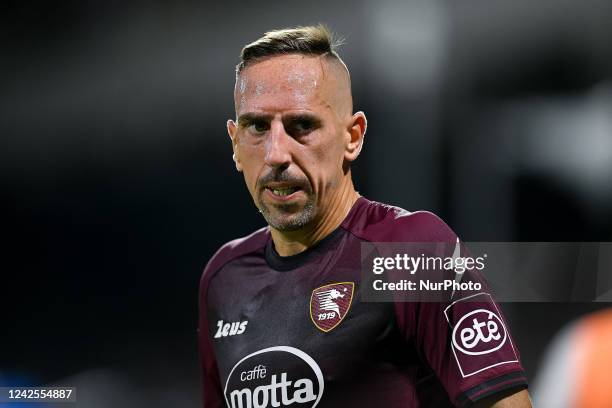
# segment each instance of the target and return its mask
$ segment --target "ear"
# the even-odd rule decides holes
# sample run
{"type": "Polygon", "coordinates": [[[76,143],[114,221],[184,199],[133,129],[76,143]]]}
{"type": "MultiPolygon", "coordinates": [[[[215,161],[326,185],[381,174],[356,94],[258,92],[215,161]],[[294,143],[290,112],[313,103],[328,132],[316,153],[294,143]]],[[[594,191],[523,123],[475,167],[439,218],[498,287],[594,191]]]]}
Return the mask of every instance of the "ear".
{"type": "Polygon", "coordinates": [[[367,120],[365,114],[361,111],[360,111],[353,114],[347,130],[350,136],[345,151],[345,159],[350,162],[356,160],[362,148],[367,127],[367,120]]]}
{"type": "Polygon", "coordinates": [[[232,145],[233,155],[232,157],[235,163],[237,171],[242,172],[242,167],[240,161],[239,149],[237,139],[237,124],[231,119],[227,121],[227,129],[232,145]]]}

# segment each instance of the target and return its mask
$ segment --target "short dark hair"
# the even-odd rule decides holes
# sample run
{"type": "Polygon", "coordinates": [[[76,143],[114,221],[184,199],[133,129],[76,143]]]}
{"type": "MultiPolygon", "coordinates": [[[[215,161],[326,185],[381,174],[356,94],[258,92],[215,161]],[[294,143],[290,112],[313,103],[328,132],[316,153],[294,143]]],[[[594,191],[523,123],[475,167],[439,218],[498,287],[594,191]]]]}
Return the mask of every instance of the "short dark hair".
{"type": "Polygon", "coordinates": [[[323,24],[319,24],[314,26],[300,26],[292,28],[275,30],[266,32],[261,38],[243,47],[240,57],[240,61],[236,68],[236,75],[239,75],[241,71],[251,63],[272,56],[287,54],[322,55],[342,61],[335,49],[344,43],[342,39],[336,39],[333,33],[323,24]]]}

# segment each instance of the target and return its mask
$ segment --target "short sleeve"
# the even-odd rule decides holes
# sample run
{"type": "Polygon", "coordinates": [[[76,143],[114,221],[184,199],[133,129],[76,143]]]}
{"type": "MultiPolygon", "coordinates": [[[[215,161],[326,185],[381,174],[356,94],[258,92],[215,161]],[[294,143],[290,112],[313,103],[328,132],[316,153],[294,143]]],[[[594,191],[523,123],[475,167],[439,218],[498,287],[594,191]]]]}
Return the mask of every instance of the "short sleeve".
{"type": "MultiPolygon", "coordinates": [[[[458,407],[467,407],[477,401],[497,393],[511,389],[519,390],[527,387],[527,381],[517,348],[510,332],[510,328],[499,304],[496,303],[488,288],[486,281],[480,273],[472,269],[464,271],[462,282],[481,283],[482,290],[464,292],[460,291],[454,293],[447,301],[428,302],[395,302],[395,311],[399,328],[406,340],[415,345],[423,363],[428,365],[446,390],[451,401],[458,407]]],[[[443,256],[451,256],[454,241],[465,250],[465,246],[459,242],[456,235],[439,218],[431,216],[427,228],[438,232],[433,234],[436,239],[446,243],[443,256]]]]}

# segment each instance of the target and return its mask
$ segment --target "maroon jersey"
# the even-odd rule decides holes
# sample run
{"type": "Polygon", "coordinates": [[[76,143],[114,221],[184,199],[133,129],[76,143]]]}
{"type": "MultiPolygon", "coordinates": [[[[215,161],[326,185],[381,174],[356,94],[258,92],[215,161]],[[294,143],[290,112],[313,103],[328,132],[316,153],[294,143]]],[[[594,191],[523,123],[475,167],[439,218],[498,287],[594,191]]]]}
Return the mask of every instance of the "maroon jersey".
{"type": "Polygon", "coordinates": [[[470,295],[468,300],[457,296],[448,302],[364,302],[361,295],[361,243],[366,242],[455,242],[457,237],[442,220],[428,212],[410,212],[360,197],[356,202],[340,227],[314,246],[294,256],[282,257],[275,250],[268,228],[263,228],[244,238],[227,243],[215,254],[206,267],[201,280],[200,299],[199,343],[203,374],[204,408],[325,407],[431,407],[464,406],[503,390],[525,388],[527,383],[518,355],[499,307],[486,292],[470,295]],[[484,348],[478,343],[487,329],[492,327],[484,348]]]}

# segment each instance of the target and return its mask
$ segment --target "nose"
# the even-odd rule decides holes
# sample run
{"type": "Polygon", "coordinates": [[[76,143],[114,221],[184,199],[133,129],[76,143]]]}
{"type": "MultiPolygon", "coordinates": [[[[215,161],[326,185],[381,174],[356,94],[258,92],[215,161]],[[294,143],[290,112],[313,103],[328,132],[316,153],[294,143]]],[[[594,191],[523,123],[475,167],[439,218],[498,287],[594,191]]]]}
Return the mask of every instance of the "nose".
{"type": "Polygon", "coordinates": [[[291,161],[290,147],[290,143],[292,139],[285,131],[283,123],[279,120],[272,121],[265,147],[265,163],[269,166],[276,169],[288,167],[291,161]]]}

